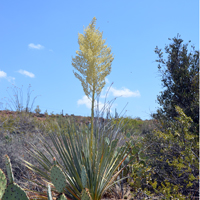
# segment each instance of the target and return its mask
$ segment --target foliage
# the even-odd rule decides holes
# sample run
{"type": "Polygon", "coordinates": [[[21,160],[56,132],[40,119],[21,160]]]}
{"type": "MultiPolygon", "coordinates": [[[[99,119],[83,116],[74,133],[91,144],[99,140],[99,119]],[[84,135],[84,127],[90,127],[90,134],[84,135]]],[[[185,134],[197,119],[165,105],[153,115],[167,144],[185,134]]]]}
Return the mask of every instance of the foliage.
{"type": "Polygon", "coordinates": [[[168,198],[171,196],[182,199],[184,194],[185,195],[199,196],[198,187],[198,173],[199,151],[199,133],[198,135],[199,124],[199,52],[195,50],[195,46],[191,46],[192,50],[190,53],[188,50],[188,43],[183,45],[183,40],[179,38],[179,34],[177,38],[173,38],[170,45],[165,47],[165,51],[168,55],[166,60],[164,59],[162,50],[156,47],[155,52],[158,56],[158,68],[161,73],[162,83],[165,90],[158,96],[158,102],[161,106],[153,116],[155,120],[156,132],[147,134],[145,140],[148,144],[149,139],[156,144],[150,149],[148,155],[151,159],[150,164],[154,169],[155,174],[152,177],[151,185],[154,185],[154,191],[158,192],[158,190],[168,198]],[[176,188],[180,188],[177,192],[176,188]]]}
{"type": "Polygon", "coordinates": [[[160,193],[168,198],[170,197],[182,199],[184,195],[185,196],[191,195],[192,196],[198,196],[199,194],[198,190],[199,174],[199,143],[197,139],[198,137],[190,131],[190,127],[192,123],[192,119],[186,116],[181,108],[177,106],[175,106],[176,111],[178,115],[168,128],[162,131],[156,130],[153,135],[148,134],[144,141],[147,143],[151,136],[151,140],[155,144],[148,149],[147,155],[150,159],[149,160],[148,165],[152,167],[154,172],[151,177],[152,180],[149,180],[149,184],[154,188],[152,188],[156,193],[160,193]]]}
{"type": "Polygon", "coordinates": [[[124,165],[128,164],[128,165],[123,171],[120,175],[120,178],[127,177],[129,178],[127,178],[120,183],[121,187],[122,197],[120,198],[123,198],[124,192],[124,185],[128,183],[134,188],[139,186],[140,188],[141,184],[142,183],[138,183],[138,181],[142,180],[141,171],[142,170],[144,169],[145,170],[144,166],[146,166],[145,161],[144,152],[145,148],[142,148],[142,145],[141,140],[144,139],[140,136],[135,137],[130,135],[130,133],[128,133],[126,137],[129,140],[127,141],[126,141],[125,145],[129,150],[131,149],[130,153],[123,164],[119,167],[121,168],[124,165]]]}
{"type": "Polygon", "coordinates": [[[141,132],[141,128],[144,122],[141,120],[133,119],[130,117],[124,117],[122,118],[123,117],[116,119],[113,120],[113,124],[115,125],[119,125],[121,123],[122,128],[121,130],[124,134],[125,136],[128,133],[132,133],[132,134],[136,132],[138,133],[141,132]]]}
{"type": "MultiPolygon", "coordinates": [[[[12,200],[18,199],[23,200],[29,200],[29,198],[25,192],[19,185],[14,182],[14,177],[11,164],[10,159],[7,154],[6,156],[5,154],[5,161],[8,179],[9,179],[9,183],[7,185],[7,181],[6,176],[2,170],[0,168],[0,199],[5,200],[7,199],[12,200]]],[[[54,157],[53,160],[53,165],[50,170],[51,178],[52,183],[48,183],[48,188],[47,192],[48,200],[52,200],[53,198],[52,197],[51,188],[50,184],[54,186],[56,190],[57,194],[57,200],[68,200],[64,194],[63,191],[65,187],[66,183],[66,179],[64,174],[60,168],[56,163],[56,159],[54,157]]],[[[85,186],[82,190],[81,200],[92,200],[92,199],[88,190],[85,186]]],[[[36,196],[37,199],[47,199],[43,195],[34,195],[34,197],[36,196]]],[[[32,199],[35,200],[35,199],[36,198],[32,199]]]]}
{"type": "Polygon", "coordinates": [[[126,143],[126,145],[128,148],[132,148],[131,152],[128,157],[128,160],[132,160],[132,162],[128,164],[128,172],[126,172],[130,174],[128,181],[130,185],[133,189],[133,191],[137,191],[139,189],[143,188],[143,186],[146,182],[148,175],[149,177],[149,172],[153,170],[152,169],[148,164],[147,166],[148,162],[149,159],[145,152],[152,144],[150,142],[147,147],[147,143],[144,142],[144,137],[140,135],[142,134],[130,135],[128,132],[127,137],[129,139],[126,143]]]}
{"type": "Polygon", "coordinates": [[[31,150],[26,149],[40,164],[44,169],[42,170],[28,162],[24,160],[27,166],[30,170],[34,171],[45,180],[48,182],[51,180],[49,174],[50,166],[52,165],[51,160],[55,154],[58,166],[62,169],[66,177],[67,183],[64,193],[69,197],[75,199],[81,199],[81,192],[84,187],[87,187],[93,200],[100,199],[106,190],[110,188],[114,183],[115,180],[120,173],[124,169],[118,170],[118,169],[123,162],[127,156],[127,147],[118,148],[119,140],[115,131],[115,137],[111,129],[105,132],[102,131],[99,126],[94,128],[94,135],[92,144],[93,144],[91,153],[90,148],[91,150],[90,141],[91,139],[90,130],[86,129],[79,130],[77,126],[73,126],[69,125],[65,131],[62,131],[58,134],[54,132],[49,133],[53,146],[44,140],[40,139],[43,145],[48,153],[48,157],[44,155],[44,151],[41,151],[32,144],[30,144],[33,149],[31,150]],[[83,183],[81,176],[82,172],[82,166],[84,166],[86,179],[87,181],[83,183]]]}
{"type": "Polygon", "coordinates": [[[38,104],[35,110],[34,109],[35,113],[39,114],[41,112],[41,108],[40,110],[39,106],[38,104]]]}
{"type": "MultiPolygon", "coordinates": [[[[122,199],[124,195],[124,187],[128,182],[131,187],[131,190],[135,192],[143,190],[148,196],[152,196],[152,193],[159,195],[163,199],[181,199],[199,197],[199,137],[197,133],[199,115],[197,111],[199,106],[198,97],[198,76],[199,72],[197,51],[192,46],[193,52],[189,53],[187,49],[188,44],[183,45],[182,40],[178,38],[173,38],[173,43],[165,47],[166,52],[168,55],[168,61],[164,60],[162,51],[156,47],[155,51],[159,57],[159,69],[162,74],[162,81],[165,89],[158,98],[161,107],[154,116],[154,120],[146,121],[116,116],[110,120],[103,120],[99,122],[99,116],[92,119],[93,126],[80,125],[73,115],[66,117],[55,115],[45,115],[45,119],[38,120],[23,109],[20,111],[22,103],[20,103],[20,93],[16,93],[18,97],[12,101],[17,103],[19,112],[9,116],[3,115],[0,118],[0,157],[8,149],[14,150],[15,154],[12,154],[12,158],[16,159],[20,156],[24,157],[23,161],[30,171],[45,181],[44,185],[34,179],[28,178],[28,180],[36,185],[36,189],[28,190],[38,194],[43,199],[51,198],[51,189],[53,194],[59,195],[58,199],[65,199],[64,195],[72,199],[100,199],[106,191],[109,191],[117,185],[121,188],[122,199]],[[19,152],[19,147],[23,140],[26,151],[19,152]],[[62,185],[58,184],[57,179],[53,181],[57,173],[62,180],[62,185]],[[27,159],[26,154],[32,155],[31,157],[37,164],[27,159]],[[161,64],[165,65],[166,69],[162,71],[161,64]],[[48,195],[44,192],[48,184],[48,195]],[[15,156],[17,148],[20,155],[15,156]],[[38,139],[36,133],[41,133],[38,139]],[[39,187],[45,189],[43,190],[38,190],[39,187]],[[52,162],[53,157],[57,158],[52,162]],[[54,183],[55,187],[50,183],[54,183]]],[[[88,41],[89,45],[89,38],[94,44],[95,36],[101,39],[102,35],[95,28],[95,17],[92,22],[86,30],[85,36],[79,33],[79,41],[80,47],[79,56],[73,59],[75,68],[84,75],[88,75],[94,72],[89,66],[93,66],[92,63],[91,49],[83,41],[88,41]],[[77,59],[82,59],[86,61],[86,57],[89,62],[84,65],[77,59]],[[81,66],[89,71],[81,70],[81,66]]],[[[74,75],[81,80],[83,88],[87,85],[89,87],[83,91],[88,94],[92,91],[92,85],[89,86],[91,79],[86,77],[86,82],[82,82],[80,75],[74,75]]],[[[102,75],[100,87],[96,92],[98,95],[103,86],[104,80],[110,69],[110,65],[109,70],[102,75]]],[[[14,160],[15,166],[13,171],[19,171],[21,165],[14,160]]],[[[104,40],[99,43],[107,48],[104,40]]],[[[97,75],[95,85],[99,83],[97,75]]],[[[94,46],[95,52],[100,49],[94,46]]],[[[0,180],[4,177],[0,172],[0,180]]],[[[3,193],[0,186],[0,195],[3,193]]],[[[113,60],[112,55],[109,55],[111,60],[113,60]]]]}
{"type": "MultiPolygon", "coordinates": [[[[134,192],[138,191],[142,189],[146,195],[151,196],[156,194],[163,199],[180,199],[191,198],[195,196],[198,197],[198,184],[199,176],[198,172],[199,154],[199,148],[198,137],[192,133],[190,127],[192,123],[192,119],[186,116],[180,107],[174,106],[178,115],[170,125],[168,128],[164,129],[160,122],[160,129],[156,129],[152,132],[151,126],[147,126],[145,133],[142,137],[137,134],[130,133],[126,134],[129,139],[125,144],[133,148],[126,160],[130,159],[133,155],[135,157],[125,170],[121,177],[130,175],[130,178],[126,179],[129,183],[134,192]],[[162,131],[160,131],[162,127],[162,131]]],[[[155,119],[153,123],[156,123],[155,119]]],[[[142,129],[140,129],[141,133],[142,129]]]]}
{"type": "MultiPolygon", "coordinates": [[[[153,115],[155,119],[161,120],[162,118],[165,122],[169,121],[173,121],[176,116],[178,115],[176,111],[175,106],[179,106],[187,116],[192,118],[193,122],[191,128],[193,129],[193,133],[198,135],[199,119],[199,53],[194,46],[191,46],[192,51],[189,53],[188,47],[189,43],[183,45],[183,41],[179,35],[172,39],[172,43],[168,46],[165,46],[165,52],[167,55],[167,60],[164,59],[163,53],[161,49],[155,48],[155,52],[158,56],[158,68],[161,74],[161,79],[164,90],[160,94],[157,99],[161,107],[157,111],[157,113],[153,115]]],[[[169,125],[165,123],[167,127],[169,125]]]]}
{"type": "Polygon", "coordinates": [[[44,113],[45,116],[48,116],[48,112],[47,109],[44,113]]]}
{"type": "Polygon", "coordinates": [[[94,17],[91,23],[84,31],[85,31],[84,35],[80,34],[78,35],[79,51],[76,51],[77,56],[74,58],[72,58],[72,63],[73,67],[79,71],[83,76],[82,78],[78,73],[74,72],[75,77],[76,77],[80,80],[85,94],[90,100],[90,94],[92,99],[91,114],[91,141],[92,143],[93,131],[94,108],[95,95],[100,95],[102,89],[105,85],[105,77],[110,74],[111,68],[111,64],[114,58],[111,53],[111,49],[105,45],[105,40],[102,40],[102,33],[95,29],[96,18],[94,17]]]}
{"type": "Polygon", "coordinates": [[[19,112],[21,113],[15,112],[12,113],[7,115],[6,114],[2,114],[0,117],[0,122],[2,122],[1,129],[2,133],[3,131],[5,135],[6,133],[17,134],[24,134],[28,133],[33,132],[35,131],[35,127],[36,127],[38,123],[36,119],[36,118],[31,117],[28,113],[24,112],[19,112]]]}

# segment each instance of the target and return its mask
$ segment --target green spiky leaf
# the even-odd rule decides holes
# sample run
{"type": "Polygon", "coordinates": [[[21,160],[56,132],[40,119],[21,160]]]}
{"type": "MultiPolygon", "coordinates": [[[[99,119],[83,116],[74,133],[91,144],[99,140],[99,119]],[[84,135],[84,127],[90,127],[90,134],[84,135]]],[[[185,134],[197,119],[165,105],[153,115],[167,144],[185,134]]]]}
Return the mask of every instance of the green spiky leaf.
{"type": "Polygon", "coordinates": [[[107,138],[106,136],[105,141],[109,146],[110,142],[110,141],[108,137],[107,138]]]}
{"type": "Polygon", "coordinates": [[[112,141],[111,144],[111,148],[114,149],[116,148],[118,141],[118,139],[116,139],[112,141]]]}
{"type": "Polygon", "coordinates": [[[87,182],[87,177],[86,170],[84,165],[82,165],[81,168],[81,179],[83,187],[84,188],[86,188],[87,182]]]}
{"type": "Polygon", "coordinates": [[[92,198],[90,194],[88,189],[86,188],[82,190],[81,196],[81,200],[92,200],[92,198]]]}

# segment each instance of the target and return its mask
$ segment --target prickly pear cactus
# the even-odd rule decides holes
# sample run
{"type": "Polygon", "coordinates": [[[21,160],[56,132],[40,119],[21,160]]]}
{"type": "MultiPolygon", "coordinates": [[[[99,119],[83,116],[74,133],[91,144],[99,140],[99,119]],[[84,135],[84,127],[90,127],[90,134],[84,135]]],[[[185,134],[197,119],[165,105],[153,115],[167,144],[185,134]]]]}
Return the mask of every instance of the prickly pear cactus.
{"type": "Polygon", "coordinates": [[[68,200],[64,194],[60,194],[56,199],[57,200],[68,200]]]}
{"type": "Polygon", "coordinates": [[[12,170],[12,166],[10,161],[10,157],[9,159],[8,155],[5,155],[5,161],[6,167],[8,178],[10,183],[14,183],[14,178],[12,170]]]}
{"type": "MultiPolygon", "coordinates": [[[[66,181],[64,173],[63,173],[61,168],[58,166],[54,164],[54,165],[51,169],[51,180],[54,185],[56,189],[59,193],[62,193],[66,185],[66,181]]],[[[54,158],[54,162],[55,164],[55,160],[54,158]]]]}
{"type": "Polygon", "coordinates": [[[86,188],[85,187],[82,191],[81,196],[81,200],[92,200],[92,198],[90,194],[88,189],[86,188]]]}
{"type": "Polygon", "coordinates": [[[29,200],[29,199],[23,189],[15,183],[11,183],[13,184],[9,184],[5,191],[5,192],[3,196],[2,200],[29,200]]]}
{"type": "Polygon", "coordinates": [[[29,199],[24,191],[20,186],[15,183],[14,182],[14,178],[12,170],[12,167],[8,155],[5,155],[5,161],[6,165],[7,173],[9,179],[10,185],[9,183],[6,189],[7,181],[5,178],[5,174],[3,173],[1,169],[0,170],[0,196],[1,200],[29,200],[29,199]]]}
{"type": "MultiPolygon", "coordinates": [[[[29,200],[25,192],[18,184],[14,183],[14,177],[12,172],[12,168],[9,157],[6,154],[6,166],[7,172],[9,179],[10,183],[7,187],[7,183],[6,177],[3,171],[0,168],[0,199],[3,200],[29,200]]],[[[65,176],[60,167],[56,165],[56,160],[54,157],[54,165],[51,170],[51,178],[54,185],[59,193],[60,193],[56,199],[57,200],[67,200],[66,196],[62,193],[63,190],[66,185],[66,181],[65,176]]],[[[48,200],[53,200],[51,193],[51,188],[49,184],[47,193],[48,197],[48,200]]],[[[89,200],[91,199],[86,199],[87,195],[87,191],[85,195],[84,193],[84,200],[89,200]]]]}
{"type": "Polygon", "coordinates": [[[7,181],[6,176],[2,170],[0,168],[0,199],[1,199],[6,189],[7,185],[7,181]]]}
{"type": "Polygon", "coordinates": [[[87,177],[86,170],[84,165],[82,165],[81,168],[81,179],[83,187],[84,188],[86,188],[87,182],[87,177]]]}

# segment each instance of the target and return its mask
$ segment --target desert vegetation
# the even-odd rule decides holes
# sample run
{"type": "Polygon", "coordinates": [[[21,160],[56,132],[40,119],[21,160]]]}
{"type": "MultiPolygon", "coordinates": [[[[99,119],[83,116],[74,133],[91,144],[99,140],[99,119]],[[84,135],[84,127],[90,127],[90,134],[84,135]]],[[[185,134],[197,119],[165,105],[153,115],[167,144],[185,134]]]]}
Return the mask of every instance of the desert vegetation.
{"type": "MultiPolygon", "coordinates": [[[[172,39],[172,43],[164,48],[168,58],[164,61],[162,50],[156,47],[155,52],[158,56],[158,68],[161,73],[163,90],[158,97],[158,102],[161,107],[152,115],[152,119],[144,121],[138,118],[133,119],[129,117],[119,116],[116,110],[114,116],[107,113],[106,118],[103,117],[107,107],[106,103],[101,111],[94,112],[94,95],[99,95],[102,87],[105,85],[104,78],[110,71],[110,65],[106,65],[106,58],[110,64],[114,57],[110,56],[110,49],[104,50],[105,59],[101,60],[104,65],[99,71],[104,72],[101,79],[97,75],[97,67],[91,64],[88,68],[88,74],[81,69],[79,57],[73,59],[74,67],[86,76],[85,82],[79,75],[75,74],[81,81],[85,93],[89,96],[91,90],[92,98],[91,118],[71,115],[55,115],[46,113],[42,114],[38,105],[34,111],[27,105],[23,108],[15,93],[14,105],[14,110],[0,110],[0,168],[4,171],[0,173],[0,185],[7,175],[9,182],[8,186],[14,182],[24,190],[28,199],[72,199],[76,200],[85,199],[99,200],[106,199],[199,199],[199,193],[199,87],[199,61],[198,52],[193,48],[193,52],[188,52],[187,48],[188,44],[183,45],[183,40],[178,36],[172,39]],[[87,91],[87,82],[91,87],[87,91]]],[[[84,52],[77,52],[86,60],[92,61],[87,51],[87,43],[96,41],[103,49],[104,42],[100,42],[101,36],[99,32],[95,32],[95,18],[87,29],[88,33],[87,37],[79,36],[79,44],[84,44],[81,48],[84,52]],[[90,38],[94,32],[94,37],[90,38]]],[[[0,194],[3,199],[7,198],[3,191],[0,186],[0,194]]],[[[98,50],[97,46],[94,52],[98,54],[98,50]]],[[[5,180],[2,185],[5,186],[5,180]]]]}
{"type": "MultiPolygon", "coordinates": [[[[109,199],[139,199],[152,198],[163,199],[170,196],[178,199],[183,198],[189,194],[184,195],[183,192],[191,193],[192,190],[196,192],[195,196],[198,196],[198,147],[188,129],[191,120],[179,110],[180,114],[179,121],[181,126],[185,126],[184,133],[177,129],[179,134],[185,134],[187,145],[184,145],[185,151],[183,151],[178,137],[174,138],[173,134],[169,132],[164,133],[157,130],[158,123],[154,120],[148,120],[144,121],[136,119],[124,118],[120,131],[121,143],[118,148],[127,147],[125,151],[131,151],[119,168],[124,170],[118,175],[117,179],[125,179],[117,183],[103,193],[102,198],[109,199]],[[197,149],[193,154],[189,154],[188,150],[192,145],[197,149]],[[178,153],[185,155],[185,159],[179,157],[175,159],[178,153]],[[129,123],[126,127],[126,119],[129,123]],[[175,176],[169,176],[172,172],[175,176]],[[131,126],[131,122],[135,125],[131,126]]],[[[34,192],[42,192],[44,198],[47,188],[47,184],[43,181],[44,177],[39,173],[39,169],[47,173],[48,171],[36,157],[37,151],[42,152],[51,161],[53,156],[57,157],[63,167],[63,164],[55,145],[51,139],[50,133],[54,133],[56,137],[61,136],[70,126],[74,135],[82,133],[86,135],[89,130],[88,124],[90,117],[67,116],[57,115],[51,116],[43,115],[42,117],[34,113],[1,111],[1,130],[0,134],[1,158],[3,158],[5,154],[9,155],[11,161],[16,183],[26,190],[32,199],[36,197],[34,192]],[[22,161],[21,158],[38,167],[38,171],[34,171],[26,167],[22,161]],[[52,150],[52,156],[48,152],[41,140],[42,137],[52,150]]],[[[105,124],[98,124],[98,126],[107,130],[106,124],[112,127],[110,131],[117,132],[116,121],[120,122],[120,118],[116,119],[114,118],[105,124]]],[[[1,159],[0,168],[6,173],[5,160],[1,159]]]]}

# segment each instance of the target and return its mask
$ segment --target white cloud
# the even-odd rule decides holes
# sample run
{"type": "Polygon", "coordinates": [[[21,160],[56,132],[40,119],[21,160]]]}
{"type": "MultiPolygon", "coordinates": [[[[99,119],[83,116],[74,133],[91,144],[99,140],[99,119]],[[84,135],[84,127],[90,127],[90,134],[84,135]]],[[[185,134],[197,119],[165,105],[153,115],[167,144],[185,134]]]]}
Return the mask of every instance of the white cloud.
{"type": "Polygon", "coordinates": [[[28,76],[31,78],[34,78],[36,76],[34,74],[25,70],[19,70],[18,72],[23,75],[28,76]]]}
{"type": "Polygon", "coordinates": [[[116,96],[129,97],[140,97],[140,92],[138,90],[133,92],[133,91],[130,90],[126,88],[124,88],[121,90],[114,89],[112,86],[110,89],[110,92],[114,93],[113,94],[113,96],[118,97],[116,96]]]}
{"type": "MultiPolygon", "coordinates": [[[[81,100],[80,98],[77,102],[78,105],[86,105],[87,108],[91,109],[91,105],[92,103],[90,99],[85,95],[86,96],[83,96],[81,100]]],[[[102,111],[100,110],[104,107],[104,103],[103,103],[99,101],[99,111],[102,111]]],[[[95,107],[94,107],[96,110],[97,106],[97,102],[95,99],[95,107]]]]}
{"type": "Polygon", "coordinates": [[[0,78],[6,78],[7,76],[7,75],[4,71],[0,71],[0,78]]]}
{"type": "Polygon", "coordinates": [[[10,76],[7,76],[7,73],[3,71],[0,70],[0,78],[4,78],[8,81],[14,83],[15,78],[10,76]]]}
{"type": "Polygon", "coordinates": [[[38,49],[39,50],[44,48],[45,47],[39,44],[36,45],[32,43],[31,42],[28,46],[29,48],[34,49],[38,49]]]}
{"type": "Polygon", "coordinates": [[[78,105],[86,105],[87,108],[91,108],[91,100],[89,99],[88,98],[86,95],[81,98],[83,99],[80,99],[77,101],[78,105]]]}
{"type": "Polygon", "coordinates": [[[101,94],[100,97],[101,98],[109,97],[111,93],[113,93],[111,94],[115,97],[117,97],[121,96],[126,98],[129,97],[139,97],[141,96],[139,91],[138,90],[134,91],[132,91],[124,87],[122,88],[124,89],[119,90],[114,88],[111,86],[112,87],[107,87],[105,90],[103,89],[101,94]]]}

